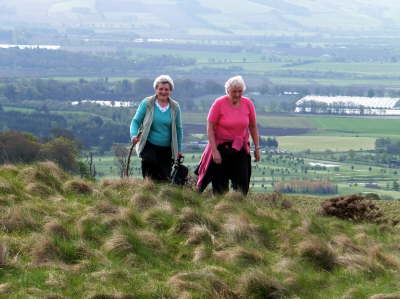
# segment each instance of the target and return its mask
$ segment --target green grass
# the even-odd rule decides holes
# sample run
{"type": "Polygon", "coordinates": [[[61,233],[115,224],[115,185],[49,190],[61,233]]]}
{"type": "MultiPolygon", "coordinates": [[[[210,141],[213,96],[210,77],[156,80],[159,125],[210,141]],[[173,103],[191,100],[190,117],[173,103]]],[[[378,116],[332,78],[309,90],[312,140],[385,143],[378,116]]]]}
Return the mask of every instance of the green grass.
{"type": "MultiPolygon", "coordinates": [[[[104,298],[137,297],[142,298],[175,298],[189,294],[195,298],[263,298],[275,289],[277,298],[339,298],[351,290],[355,294],[350,298],[365,298],[380,293],[393,293],[400,285],[396,274],[400,269],[400,255],[395,245],[399,243],[399,227],[369,223],[357,223],[316,215],[323,198],[294,195],[276,199],[270,194],[252,194],[245,200],[232,194],[214,197],[209,194],[199,195],[188,188],[180,189],[135,179],[106,181],[96,183],[83,181],[93,192],[84,194],[66,188],[65,181],[77,180],[47,164],[0,168],[0,183],[15,187],[2,190],[0,197],[0,250],[8,254],[0,254],[1,297],[14,299],[31,297],[104,298]],[[48,184],[57,180],[62,187],[49,195],[31,194],[24,186],[30,183],[48,184]],[[292,208],[282,208],[283,200],[291,202],[292,208]],[[360,257],[357,266],[351,259],[360,257]],[[27,177],[26,173],[39,174],[27,177]],[[30,217],[35,225],[27,222],[30,217]]],[[[398,217],[400,201],[377,201],[376,203],[388,217],[398,217]]]]}

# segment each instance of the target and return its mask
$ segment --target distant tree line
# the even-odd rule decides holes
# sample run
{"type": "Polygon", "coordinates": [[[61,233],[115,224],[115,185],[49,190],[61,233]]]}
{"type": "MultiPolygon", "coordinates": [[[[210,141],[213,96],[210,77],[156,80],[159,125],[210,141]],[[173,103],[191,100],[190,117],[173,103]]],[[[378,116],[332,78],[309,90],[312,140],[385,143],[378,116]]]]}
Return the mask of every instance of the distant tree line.
{"type": "Polygon", "coordinates": [[[281,181],[283,182],[278,182],[274,184],[274,189],[279,192],[286,193],[295,193],[318,194],[337,194],[338,190],[337,185],[327,181],[281,181]]]}
{"type": "Polygon", "coordinates": [[[7,49],[0,49],[0,66],[3,76],[11,71],[14,76],[24,76],[28,75],[41,76],[49,76],[53,75],[62,76],[75,76],[78,74],[82,76],[117,75],[122,76],[129,75],[136,75],[138,71],[149,70],[147,71],[161,70],[168,66],[184,66],[196,64],[196,60],[192,58],[186,58],[170,55],[157,55],[144,57],[139,60],[130,59],[122,57],[115,57],[99,56],[82,53],[78,53],[60,50],[34,49],[30,49],[9,48],[7,49]]]}
{"type": "Polygon", "coordinates": [[[37,161],[41,161],[48,160],[53,161],[65,170],[73,172],[77,172],[79,169],[79,164],[78,160],[79,156],[79,148],[75,141],[71,139],[63,137],[55,137],[46,141],[41,141],[36,137],[30,134],[14,131],[4,131],[0,133],[0,164],[11,163],[31,163],[37,161]]]}
{"type": "Polygon", "coordinates": [[[395,154],[400,154],[400,140],[386,137],[387,138],[379,138],[375,140],[375,150],[379,153],[395,154]]]}

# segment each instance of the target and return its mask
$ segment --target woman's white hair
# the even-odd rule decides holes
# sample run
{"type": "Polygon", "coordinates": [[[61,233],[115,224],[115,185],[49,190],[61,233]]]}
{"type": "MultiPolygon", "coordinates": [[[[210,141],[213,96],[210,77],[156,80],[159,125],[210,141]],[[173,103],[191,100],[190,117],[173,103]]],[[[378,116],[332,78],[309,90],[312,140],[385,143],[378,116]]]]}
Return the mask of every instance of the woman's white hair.
{"type": "Polygon", "coordinates": [[[236,76],[228,79],[225,84],[225,91],[227,95],[228,93],[228,92],[231,88],[236,87],[240,87],[243,89],[243,93],[246,89],[246,85],[242,77],[243,76],[236,76]]]}
{"type": "Polygon", "coordinates": [[[172,79],[169,75],[160,75],[154,80],[153,85],[154,89],[158,89],[157,88],[159,84],[163,84],[168,83],[170,85],[171,91],[174,89],[174,83],[172,79]]]}

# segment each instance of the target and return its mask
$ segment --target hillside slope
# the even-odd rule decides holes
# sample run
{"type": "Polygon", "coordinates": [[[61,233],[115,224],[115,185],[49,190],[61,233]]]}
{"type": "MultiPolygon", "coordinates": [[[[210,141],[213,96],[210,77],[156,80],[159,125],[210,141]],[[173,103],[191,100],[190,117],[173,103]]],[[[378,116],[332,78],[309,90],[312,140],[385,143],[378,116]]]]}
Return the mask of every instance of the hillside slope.
{"type": "Polygon", "coordinates": [[[236,1],[233,6],[232,1],[224,0],[217,1],[205,0],[190,1],[176,0],[161,0],[153,1],[131,0],[116,0],[112,1],[100,0],[47,0],[35,1],[19,0],[11,2],[2,0],[0,5],[4,14],[5,21],[10,20],[41,22],[63,23],[67,21],[73,21],[84,24],[104,23],[124,23],[138,29],[150,26],[178,29],[190,33],[221,33],[264,34],[270,32],[315,32],[322,31],[334,32],[393,31],[399,29],[400,23],[398,16],[400,12],[400,3],[392,0],[384,0],[377,2],[366,0],[347,1],[339,0],[328,4],[323,0],[312,1],[308,0],[246,0],[236,1]]]}
{"type": "MultiPolygon", "coordinates": [[[[237,194],[229,194],[224,197],[213,197],[208,194],[200,196],[187,189],[177,189],[140,180],[107,180],[97,184],[70,177],[49,161],[30,166],[3,165],[0,169],[0,297],[9,298],[322,298],[367,298],[374,295],[395,293],[400,290],[400,242],[399,227],[364,223],[355,224],[337,219],[317,216],[318,199],[284,198],[272,194],[252,195],[245,199],[237,194]]],[[[393,211],[400,206],[394,201],[388,209],[393,211]]]]}

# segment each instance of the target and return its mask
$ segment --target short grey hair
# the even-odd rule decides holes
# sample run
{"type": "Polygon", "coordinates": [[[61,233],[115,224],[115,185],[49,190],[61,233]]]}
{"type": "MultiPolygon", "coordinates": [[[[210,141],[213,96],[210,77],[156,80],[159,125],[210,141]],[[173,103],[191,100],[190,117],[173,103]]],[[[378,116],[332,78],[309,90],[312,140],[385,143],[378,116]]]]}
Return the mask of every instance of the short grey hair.
{"type": "Polygon", "coordinates": [[[228,79],[225,84],[225,91],[227,95],[228,93],[228,92],[231,88],[236,87],[240,87],[243,89],[243,93],[246,89],[246,85],[242,77],[243,76],[236,76],[228,79]]]}
{"type": "Polygon", "coordinates": [[[174,83],[172,79],[169,75],[160,75],[154,80],[153,85],[154,89],[158,89],[157,88],[159,84],[163,84],[168,83],[172,91],[174,88],[174,83]]]}

